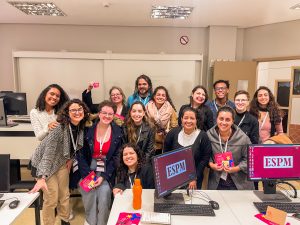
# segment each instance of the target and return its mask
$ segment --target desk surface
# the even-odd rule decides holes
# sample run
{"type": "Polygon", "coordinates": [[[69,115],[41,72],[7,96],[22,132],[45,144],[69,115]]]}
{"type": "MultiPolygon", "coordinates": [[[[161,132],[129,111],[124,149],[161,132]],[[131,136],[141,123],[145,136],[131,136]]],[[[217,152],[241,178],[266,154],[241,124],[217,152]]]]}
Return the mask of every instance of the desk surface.
{"type": "MultiPolygon", "coordinates": [[[[261,225],[266,224],[254,217],[258,212],[252,203],[259,200],[252,191],[228,191],[206,190],[205,191],[211,199],[218,202],[220,206],[220,210],[215,210],[216,217],[175,216],[171,216],[171,224],[174,225],[197,225],[201,224],[218,225],[222,224],[223,225],[261,225]]],[[[135,211],[132,207],[132,193],[131,189],[127,189],[122,195],[117,195],[115,198],[108,221],[108,225],[115,225],[120,212],[130,212],[153,211],[154,199],[154,190],[143,190],[142,199],[142,209],[135,211]]],[[[286,221],[293,225],[300,224],[296,219],[288,217],[286,221]]],[[[197,198],[193,198],[193,204],[206,204],[206,202],[197,198]]],[[[186,204],[190,203],[190,199],[186,201],[186,204]]],[[[300,198],[294,201],[300,201],[300,198]]],[[[199,194],[195,194],[197,197],[199,194]]]]}
{"type": "Polygon", "coordinates": [[[4,196],[0,199],[3,200],[8,199],[14,197],[19,198],[20,202],[17,208],[13,209],[9,209],[9,203],[16,199],[12,199],[5,201],[0,210],[0,216],[1,224],[4,225],[10,224],[27,208],[38,198],[39,194],[39,193],[32,194],[24,193],[4,193],[4,196]]]}

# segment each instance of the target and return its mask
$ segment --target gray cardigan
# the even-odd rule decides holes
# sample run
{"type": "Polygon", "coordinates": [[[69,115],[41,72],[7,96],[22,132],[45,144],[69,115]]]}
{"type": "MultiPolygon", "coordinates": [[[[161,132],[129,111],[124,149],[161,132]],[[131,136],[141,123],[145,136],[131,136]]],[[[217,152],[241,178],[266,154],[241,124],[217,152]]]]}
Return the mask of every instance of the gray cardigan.
{"type": "MultiPolygon", "coordinates": [[[[231,177],[238,190],[250,190],[254,189],[253,182],[247,180],[247,144],[251,144],[250,140],[247,135],[245,135],[243,131],[235,125],[232,126],[235,131],[231,138],[229,139],[227,152],[228,151],[232,152],[233,157],[234,165],[240,167],[240,172],[230,174],[231,177]]],[[[211,142],[212,148],[212,153],[213,151],[212,157],[217,153],[221,153],[218,134],[216,130],[216,125],[206,132],[211,142]]],[[[217,189],[222,172],[216,171],[210,169],[208,185],[208,189],[213,189],[213,190],[217,189]]],[[[225,145],[222,140],[222,146],[224,150],[225,145]]],[[[213,158],[211,158],[210,162],[213,162],[213,158]]]]}
{"type": "MultiPolygon", "coordinates": [[[[31,158],[31,165],[37,169],[36,174],[37,177],[42,176],[46,176],[47,178],[51,177],[54,173],[58,171],[60,167],[66,164],[67,160],[70,159],[71,141],[69,127],[60,125],[49,133],[42,141],[37,148],[33,154],[31,158]]],[[[82,148],[83,144],[84,134],[83,130],[80,130],[79,134],[78,145],[77,149],[82,148]]]]}

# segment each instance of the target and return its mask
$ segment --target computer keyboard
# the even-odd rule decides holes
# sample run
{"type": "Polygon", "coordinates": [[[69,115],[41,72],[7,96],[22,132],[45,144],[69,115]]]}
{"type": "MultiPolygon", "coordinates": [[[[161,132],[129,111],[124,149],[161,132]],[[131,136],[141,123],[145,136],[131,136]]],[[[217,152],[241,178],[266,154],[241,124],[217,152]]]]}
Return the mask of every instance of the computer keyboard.
{"type": "Polygon", "coordinates": [[[295,213],[300,212],[300,202],[298,203],[294,203],[272,202],[253,202],[254,206],[257,208],[260,213],[265,212],[267,211],[267,207],[270,206],[275,208],[278,209],[282,210],[288,213],[295,213]]]}
{"type": "Polygon", "coordinates": [[[154,204],[154,212],[166,213],[170,213],[172,215],[178,215],[197,216],[215,216],[215,212],[214,211],[210,205],[194,204],[176,204],[161,203],[157,204],[154,204]]]}

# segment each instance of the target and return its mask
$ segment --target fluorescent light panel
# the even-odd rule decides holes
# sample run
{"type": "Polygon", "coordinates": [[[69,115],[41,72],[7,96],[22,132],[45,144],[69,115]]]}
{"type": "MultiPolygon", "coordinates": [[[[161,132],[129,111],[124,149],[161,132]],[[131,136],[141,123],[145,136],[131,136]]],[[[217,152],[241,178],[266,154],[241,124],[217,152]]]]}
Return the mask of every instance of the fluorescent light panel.
{"type": "Polygon", "coordinates": [[[290,9],[295,10],[300,10],[300,3],[299,3],[295,5],[291,7],[290,8],[290,9]]]}
{"type": "Polygon", "coordinates": [[[193,9],[193,7],[177,6],[152,6],[152,11],[151,18],[158,19],[166,18],[175,19],[186,19],[191,13],[193,9]]]}
{"type": "Polygon", "coordinates": [[[48,16],[66,16],[66,14],[53,3],[39,2],[19,2],[9,1],[8,3],[20,10],[28,15],[48,16]]]}

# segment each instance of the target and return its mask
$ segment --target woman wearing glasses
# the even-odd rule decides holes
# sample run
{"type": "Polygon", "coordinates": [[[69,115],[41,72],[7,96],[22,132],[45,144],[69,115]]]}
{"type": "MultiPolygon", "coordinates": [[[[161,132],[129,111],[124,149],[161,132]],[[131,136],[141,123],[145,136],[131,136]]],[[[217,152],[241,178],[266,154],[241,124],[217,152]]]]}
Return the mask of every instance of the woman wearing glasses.
{"type": "MultiPolygon", "coordinates": [[[[117,107],[116,113],[114,115],[114,121],[117,125],[122,126],[125,120],[126,116],[128,112],[128,109],[125,103],[126,99],[125,95],[123,91],[120,87],[114,86],[109,90],[110,99],[117,107]]],[[[88,87],[82,94],[82,99],[87,105],[90,109],[92,113],[97,113],[98,111],[97,107],[98,105],[97,104],[93,104],[92,97],[92,93],[93,85],[91,82],[88,87]]]]}
{"type": "Polygon", "coordinates": [[[154,145],[155,139],[155,128],[153,124],[149,120],[146,114],[146,110],[144,104],[139,101],[135,101],[131,106],[129,110],[129,114],[124,127],[123,126],[124,138],[124,143],[130,143],[135,144],[139,147],[143,161],[150,162],[152,157],[155,153],[154,145]]]}
{"type": "Polygon", "coordinates": [[[106,100],[99,104],[98,108],[99,110],[99,119],[88,130],[86,134],[84,148],[78,153],[78,159],[79,171],[82,179],[86,177],[92,171],[96,172],[96,177],[94,189],[89,192],[85,192],[80,186],[79,188],[82,198],[85,210],[86,222],[91,225],[103,225],[107,224],[111,202],[111,195],[112,191],[111,189],[114,185],[116,169],[115,166],[117,161],[119,148],[122,146],[122,129],[114,123],[113,119],[117,109],[116,105],[110,101],[106,100]]]}
{"type": "Polygon", "coordinates": [[[48,134],[42,141],[35,151],[31,159],[32,167],[32,174],[36,179],[36,183],[34,187],[30,192],[33,193],[42,189],[44,193],[43,196],[43,221],[45,225],[53,225],[55,222],[55,208],[57,208],[57,213],[60,217],[62,219],[61,224],[69,224],[68,220],[70,211],[69,204],[69,171],[70,169],[68,161],[72,160],[77,152],[82,148],[84,136],[83,131],[85,124],[88,119],[89,113],[87,106],[77,98],[66,103],[59,112],[57,119],[59,125],[48,134]]]}
{"type": "Polygon", "coordinates": [[[235,92],[234,98],[235,108],[236,114],[234,122],[234,124],[238,126],[249,138],[252,144],[258,144],[259,137],[259,133],[258,122],[256,118],[248,112],[249,100],[250,97],[248,92],[243,90],[242,90],[235,92]]]}

